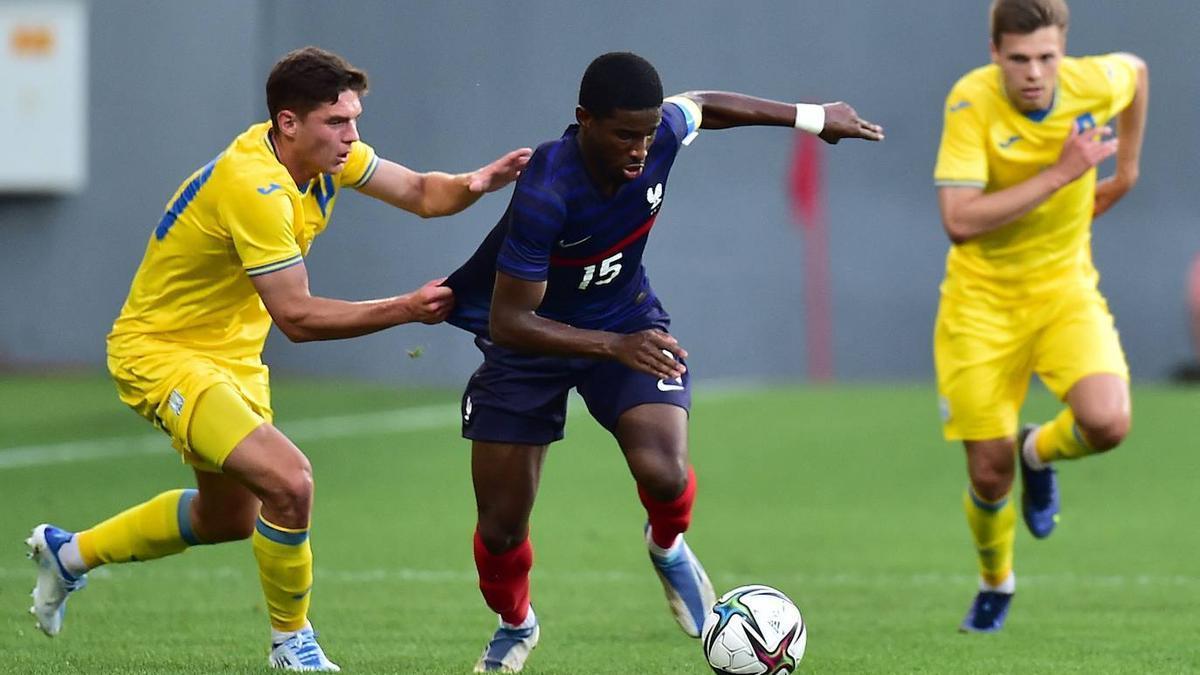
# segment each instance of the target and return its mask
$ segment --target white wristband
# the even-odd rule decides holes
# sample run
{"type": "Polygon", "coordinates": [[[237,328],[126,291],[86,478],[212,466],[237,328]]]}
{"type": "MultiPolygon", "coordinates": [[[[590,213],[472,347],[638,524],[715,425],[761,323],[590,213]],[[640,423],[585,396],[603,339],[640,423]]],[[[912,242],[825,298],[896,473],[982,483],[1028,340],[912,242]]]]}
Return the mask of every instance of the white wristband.
{"type": "Polygon", "coordinates": [[[818,134],[823,130],[825,122],[825,113],[823,105],[799,103],[795,105],[796,109],[796,114],[794,126],[798,129],[813,134],[818,134]]]}

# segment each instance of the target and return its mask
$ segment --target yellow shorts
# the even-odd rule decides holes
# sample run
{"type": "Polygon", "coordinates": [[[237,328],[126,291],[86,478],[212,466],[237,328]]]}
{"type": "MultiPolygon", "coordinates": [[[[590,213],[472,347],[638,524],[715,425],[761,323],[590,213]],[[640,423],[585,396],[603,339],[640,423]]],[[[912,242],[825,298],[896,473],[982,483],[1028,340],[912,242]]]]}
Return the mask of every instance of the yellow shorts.
{"type": "Polygon", "coordinates": [[[1128,368],[1111,313],[1098,289],[1085,287],[1067,289],[1055,295],[1004,308],[980,301],[942,295],[934,333],[934,354],[945,439],[949,440],[984,440],[1014,436],[1017,429],[1019,412],[1034,372],[1054,395],[1063,400],[1073,385],[1088,374],[1114,373],[1128,380],[1128,368]]]}
{"type": "Polygon", "coordinates": [[[217,472],[237,444],[262,423],[273,421],[267,367],[259,362],[236,360],[180,349],[171,351],[151,351],[132,356],[108,355],[108,368],[116,384],[121,401],[169,435],[173,446],[187,463],[200,470],[217,472]],[[196,448],[192,441],[198,437],[206,440],[196,448]],[[193,421],[207,426],[203,429],[194,428],[193,421]],[[212,397],[205,396],[210,390],[215,392],[212,397]]]}

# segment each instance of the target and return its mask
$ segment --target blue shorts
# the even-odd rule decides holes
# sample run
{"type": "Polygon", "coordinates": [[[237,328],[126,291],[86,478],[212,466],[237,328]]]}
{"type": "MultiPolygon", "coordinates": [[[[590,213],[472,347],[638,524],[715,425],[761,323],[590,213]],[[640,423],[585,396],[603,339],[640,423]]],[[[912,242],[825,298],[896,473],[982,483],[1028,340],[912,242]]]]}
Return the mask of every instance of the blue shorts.
{"type": "Polygon", "coordinates": [[[484,362],[470,378],[462,399],[462,433],[465,438],[478,441],[529,445],[545,445],[563,438],[568,394],[573,387],[580,393],[594,419],[611,432],[615,432],[618,419],[626,410],[645,403],[666,403],[690,410],[690,372],[685,372],[682,378],[665,381],[627,367],[617,361],[532,355],[513,351],[499,346],[483,338],[476,338],[475,342],[484,355],[484,362]]]}

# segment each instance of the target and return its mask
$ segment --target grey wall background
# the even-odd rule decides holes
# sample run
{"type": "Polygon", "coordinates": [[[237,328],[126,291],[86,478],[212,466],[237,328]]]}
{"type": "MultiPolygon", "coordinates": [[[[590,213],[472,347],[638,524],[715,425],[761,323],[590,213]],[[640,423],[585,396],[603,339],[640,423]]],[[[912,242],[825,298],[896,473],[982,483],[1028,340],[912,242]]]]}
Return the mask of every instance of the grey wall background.
{"type": "MultiPolygon", "coordinates": [[[[346,2],[211,0],[201,3],[98,0],[90,5],[90,186],[78,198],[0,197],[0,365],[39,368],[50,363],[103,367],[103,338],[118,311],[153,225],[177,184],[266,112],[260,89],[272,62],[288,49],[314,43],[342,53],[373,78],[359,131],[382,155],[420,170],[470,170],[514,147],[554,139],[571,120],[579,78],[590,59],[606,50],[636,50],[657,65],[667,90],[728,89],[785,100],[845,100],[888,129],[884,145],[844,142],[826,153],[837,377],[862,380],[929,379],[931,330],[947,241],[942,234],[930,177],[940,132],[942,99],[957,76],[987,60],[986,2],[863,0],[855,2],[595,2],[346,2]]],[[[784,188],[794,135],[778,128],[705,132],[676,162],[670,192],[648,249],[647,266],[699,378],[770,378],[804,377],[803,253],[784,188]]],[[[1187,265],[1200,248],[1197,104],[1200,100],[1200,5],[1192,0],[1075,0],[1068,49],[1073,55],[1123,50],[1139,53],[1151,66],[1151,112],[1139,186],[1095,226],[1094,254],[1137,379],[1159,378],[1189,353],[1183,289],[1187,265]]],[[[307,259],[315,293],[355,299],[400,293],[450,271],[466,258],[506,206],[507,190],[452,218],[424,221],[354,194],[340,200],[331,226],[307,259]]],[[[359,376],[407,384],[459,385],[479,362],[468,336],[452,328],[416,326],[337,343],[294,345],[273,334],[266,357],[276,372],[359,376]],[[410,360],[405,350],[424,346],[424,357],[410,360]]]]}

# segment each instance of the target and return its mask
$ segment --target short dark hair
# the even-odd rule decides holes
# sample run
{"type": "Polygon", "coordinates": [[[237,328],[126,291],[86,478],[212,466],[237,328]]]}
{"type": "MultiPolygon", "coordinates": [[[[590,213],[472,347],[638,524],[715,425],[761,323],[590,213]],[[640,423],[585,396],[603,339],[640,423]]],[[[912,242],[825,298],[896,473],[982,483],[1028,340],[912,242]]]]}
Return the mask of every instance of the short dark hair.
{"type": "Polygon", "coordinates": [[[596,117],[608,117],[615,109],[638,110],[661,106],[663,98],[663,90],[660,78],[653,65],[643,58],[628,52],[611,52],[602,55],[593,60],[584,73],[580,87],[578,104],[596,117]]]}
{"type": "Polygon", "coordinates": [[[1065,0],[994,0],[991,7],[991,36],[993,45],[999,46],[1002,33],[1011,33],[1024,35],[1049,26],[1057,26],[1065,32],[1069,21],[1069,11],[1065,0]]]}
{"type": "Polygon", "coordinates": [[[334,103],[343,91],[352,90],[361,95],[367,91],[368,83],[366,73],[354,67],[339,55],[313,46],[309,46],[286,53],[273,67],[267,79],[266,88],[267,106],[273,125],[279,112],[286,109],[294,112],[302,117],[324,103],[334,103]]]}

